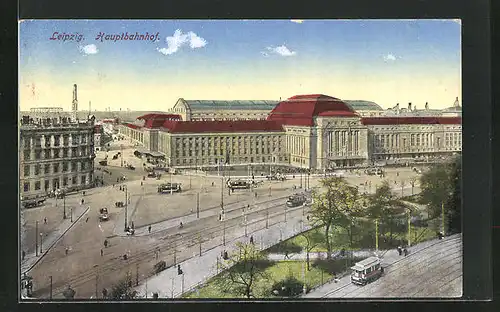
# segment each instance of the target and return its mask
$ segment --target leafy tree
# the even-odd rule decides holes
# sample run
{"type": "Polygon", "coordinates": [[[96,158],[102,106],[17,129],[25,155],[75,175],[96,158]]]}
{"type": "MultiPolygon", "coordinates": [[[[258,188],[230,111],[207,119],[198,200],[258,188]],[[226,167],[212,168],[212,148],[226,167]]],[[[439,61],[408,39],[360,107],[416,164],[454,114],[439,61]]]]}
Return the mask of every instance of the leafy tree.
{"type": "MultiPolygon", "coordinates": [[[[360,208],[359,202],[361,197],[357,188],[349,185],[343,177],[328,177],[320,181],[322,188],[327,190],[321,193],[314,192],[313,195],[314,200],[310,214],[311,216],[311,221],[314,226],[324,226],[325,230],[325,234],[327,251],[327,259],[331,259],[331,244],[329,236],[330,229],[334,226],[338,226],[352,231],[355,214],[360,208]]],[[[352,233],[350,235],[352,242],[352,233]]]]}
{"type": "Polygon", "coordinates": [[[255,282],[258,277],[262,277],[267,278],[267,274],[261,269],[264,262],[267,261],[259,250],[252,244],[238,242],[236,243],[237,249],[233,254],[229,255],[229,259],[226,260],[221,264],[223,272],[217,282],[217,286],[221,288],[224,292],[231,291],[243,295],[247,298],[251,298],[253,295],[253,289],[255,282]]]}
{"type": "Polygon", "coordinates": [[[461,193],[462,173],[461,156],[459,156],[445,164],[438,164],[431,167],[429,171],[425,172],[420,179],[422,191],[421,196],[422,202],[428,206],[430,216],[435,217],[440,216],[442,205],[444,205],[446,216],[445,216],[450,232],[461,232],[461,193]]]}
{"type": "Polygon", "coordinates": [[[368,215],[371,219],[375,220],[379,220],[381,224],[389,226],[390,236],[390,240],[392,243],[393,236],[393,232],[397,215],[401,213],[401,209],[407,209],[406,205],[396,196],[392,192],[390,187],[390,183],[386,180],[384,180],[381,185],[377,186],[375,193],[370,196],[368,208],[368,215]]]}

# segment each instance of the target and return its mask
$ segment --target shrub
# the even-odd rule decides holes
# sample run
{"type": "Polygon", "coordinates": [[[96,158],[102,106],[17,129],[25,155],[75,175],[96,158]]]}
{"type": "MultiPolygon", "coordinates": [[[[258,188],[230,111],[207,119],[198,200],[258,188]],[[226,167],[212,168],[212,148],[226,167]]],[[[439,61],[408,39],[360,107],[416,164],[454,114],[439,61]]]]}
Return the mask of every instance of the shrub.
{"type": "Polygon", "coordinates": [[[271,287],[271,291],[272,295],[282,297],[295,297],[301,294],[303,290],[303,283],[295,278],[291,276],[287,277],[287,278],[276,283],[271,287]]]}

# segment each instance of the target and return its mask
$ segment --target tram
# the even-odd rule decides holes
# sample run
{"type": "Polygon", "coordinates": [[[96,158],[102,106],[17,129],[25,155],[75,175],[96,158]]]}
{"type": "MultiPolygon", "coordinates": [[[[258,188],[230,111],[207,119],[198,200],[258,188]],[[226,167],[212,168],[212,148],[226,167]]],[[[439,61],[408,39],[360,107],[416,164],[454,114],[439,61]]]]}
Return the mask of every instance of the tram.
{"type": "Polygon", "coordinates": [[[286,206],[291,208],[301,206],[305,204],[306,202],[306,198],[304,195],[300,194],[296,194],[294,195],[289,197],[286,202],[286,206]]]}
{"type": "Polygon", "coordinates": [[[180,192],[182,191],[181,184],[179,183],[166,183],[158,186],[158,193],[165,193],[176,192],[180,192]]]}
{"type": "Polygon", "coordinates": [[[230,180],[227,182],[228,188],[229,188],[233,190],[236,189],[249,189],[251,184],[249,182],[241,180],[230,180]]]}
{"type": "Polygon", "coordinates": [[[380,258],[376,257],[370,257],[368,258],[356,263],[351,269],[352,270],[351,277],[351,283],[359,285],[365,285],[377,279],[382,275],[383,271],[380,258]]]}

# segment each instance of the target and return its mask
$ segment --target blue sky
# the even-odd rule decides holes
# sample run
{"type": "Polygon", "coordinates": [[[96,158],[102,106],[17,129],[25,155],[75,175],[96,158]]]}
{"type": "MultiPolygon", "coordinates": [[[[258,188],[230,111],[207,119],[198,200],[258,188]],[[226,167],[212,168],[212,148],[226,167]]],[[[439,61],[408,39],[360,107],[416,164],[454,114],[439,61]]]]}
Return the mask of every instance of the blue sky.
{"type": "Polygon", "coordinates": [[[272,99],[287,98],[297,94],[322,93],[344,99],[359,99],[375,101],[384,107],[391,107],[397,103],[412,102],[422,107],[428,101],[431,107],[447,107],[452,105],[455,97],[461,98],[461,26],[459,20],[307,20],[301,21],[279,20],[211,20],[123,21],[115,20],[89,21],[39,20],[20,22],[20,106],[22,110],[37,106],[58,106],[68,110],[71,104],[72,83],[78,84],[80,104],[92,101],[92,108],[168,110],[180,96],[187,99],[272,99]],[[159,34],[157,41],[101,41],[95,39],[100,32],[110,35],[126,33],[131,34],[159,34]],[[74,34],[73,40],[49,40],[55,34],[74,34]],[[77,43],[79,35],[84,37],[77,43]]]}

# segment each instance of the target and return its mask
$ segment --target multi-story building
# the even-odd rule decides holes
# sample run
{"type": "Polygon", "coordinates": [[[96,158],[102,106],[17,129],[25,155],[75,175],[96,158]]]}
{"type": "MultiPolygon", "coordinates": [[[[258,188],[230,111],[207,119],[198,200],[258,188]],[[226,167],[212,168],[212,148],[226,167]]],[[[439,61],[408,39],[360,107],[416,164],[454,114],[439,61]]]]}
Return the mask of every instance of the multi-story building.
{"type": "Polygon", "coordinates": [[[33,197],[45,195],[49,192],[59,189],[68,191],[93,187],[94,157],[94,118],[92,117],[85,121],[74,121],[66,117],[37,119],[27,116],[23,116],[20,125],[20,193],[22,199],[28,199],[33,197]]]}
{"type": "Polygon", "coordinates": [[[121,134],[149,150],[164,156],[173,167],[213,166],[222,160],[234,164],[251,164],[276,163],[305,168],[318,169],[365,166],[380,160],[403,160],[407,162],[422,158],[446,156],[461,151],[461,117],[361,117],[351,106],[339,99],[323,95],[298,95],[278,103],[269,114],[266,120],[232,120],[186,121],[177,115],[161,115],[143,116],[136,124],[122,124],[119,130],[121,134]]]}
{"type": "Polygon", "coordinates": [[[169,112],[172,114],[177,114],[181,116],[182,120],[189,121],[230,120],[265,120],[270,112],[278,103],[278,101],[268,100],[236,100],[232,101],[216,100],[187,100],[180,98],[169,112]]]}

